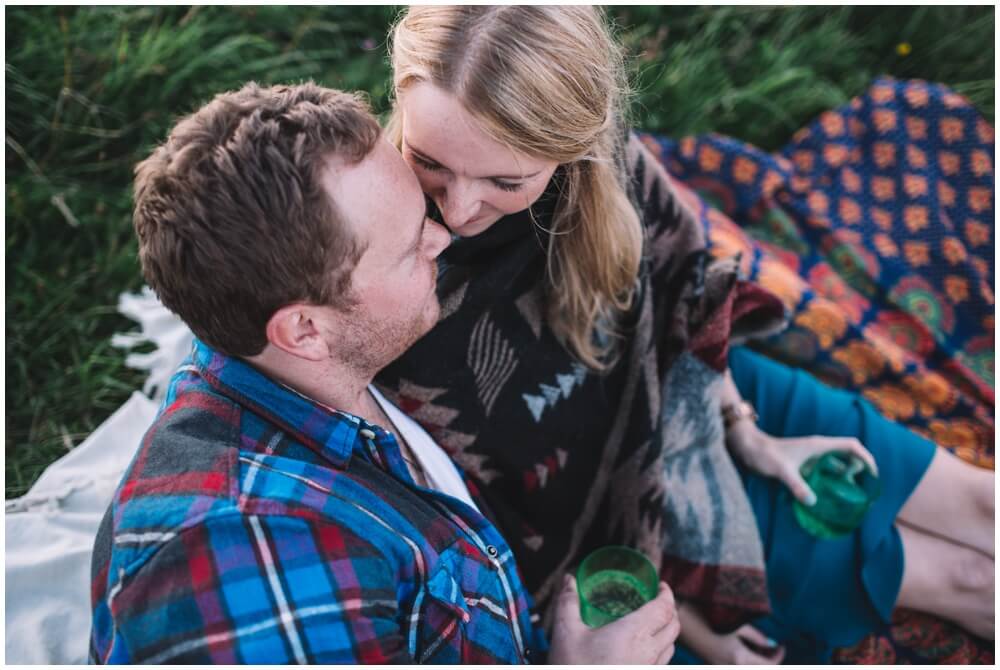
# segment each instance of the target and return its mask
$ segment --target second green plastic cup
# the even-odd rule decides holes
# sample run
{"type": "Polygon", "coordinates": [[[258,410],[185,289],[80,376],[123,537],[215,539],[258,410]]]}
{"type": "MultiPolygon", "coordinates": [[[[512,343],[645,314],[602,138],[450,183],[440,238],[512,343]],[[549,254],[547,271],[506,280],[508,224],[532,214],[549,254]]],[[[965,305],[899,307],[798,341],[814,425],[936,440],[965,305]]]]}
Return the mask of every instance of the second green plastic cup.
{"type": "Polygon", "coordinates": [[[807,460],[799,471],[818,498],[814,506],[808,508],[797,501],[793,502],[795,517],[803,529],[820,539],[832,539],[842,537],[850,533],[859,526],[874,500],[878,498],[881,488],[879,480],[862,459],[848,452],[831,451],[807,460]]]}
{"type": "Polygon", "coordinates": [[[659,583],[657,570],[642,553],[623,546],[607,546],[594,551],[583,560],[577,570],[576,578],[580,601],[581,618],[589,627],[599,627],[630,613],[656,597],[659,583]]]}

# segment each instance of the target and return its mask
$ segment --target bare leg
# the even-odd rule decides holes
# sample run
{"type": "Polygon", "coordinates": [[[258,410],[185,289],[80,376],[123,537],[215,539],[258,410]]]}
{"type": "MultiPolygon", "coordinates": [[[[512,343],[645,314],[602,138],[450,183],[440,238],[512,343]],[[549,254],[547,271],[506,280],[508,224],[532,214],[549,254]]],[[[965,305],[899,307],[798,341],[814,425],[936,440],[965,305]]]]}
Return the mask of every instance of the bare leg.
{"type": "Polygon", "coordinates": [[[995,556],[995,528],[994,517],[995,473],[969,464],[939,447],[922,479],[898,514],[898,519],[913,527],[973,548],[991,557],[995,556]]]}
{"type": "Polygon", "coordinates": [[[901,524],[898,527],[902,538],[905,561],[903,578],[896,606],[919,610],[937,615],[954,622],[978,636],[993,640],[995,635],[995,561],[977,551],[901,524]]]}

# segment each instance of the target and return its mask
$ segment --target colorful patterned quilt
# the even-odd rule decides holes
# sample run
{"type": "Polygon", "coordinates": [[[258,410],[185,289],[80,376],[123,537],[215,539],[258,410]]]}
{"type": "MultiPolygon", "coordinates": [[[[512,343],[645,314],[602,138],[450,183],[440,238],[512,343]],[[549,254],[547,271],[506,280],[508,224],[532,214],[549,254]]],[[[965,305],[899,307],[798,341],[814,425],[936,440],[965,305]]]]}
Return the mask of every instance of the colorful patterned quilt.
{"type": "MultiPolygon", "coordinates": [[[[994,128],[962,97],[938,84],[882,78],[843,108],[829,111],[798,132],[784,149],[772,154],[730,138],[714,135],[673,140],[652,135],[641,136],[681,184],[690,206],[700,215],[717,256],[741,255],[743,273],[781,297],[792,316],[788,331],[751,346],[783,362],[807,369],[828,383],[860,393],[886,415],[978,466],[994,468],[994,128]]],[[[931,616],[900,610],[888,628],[835,655],[839,663],[993,663],[993,646],[931,616]]]]}

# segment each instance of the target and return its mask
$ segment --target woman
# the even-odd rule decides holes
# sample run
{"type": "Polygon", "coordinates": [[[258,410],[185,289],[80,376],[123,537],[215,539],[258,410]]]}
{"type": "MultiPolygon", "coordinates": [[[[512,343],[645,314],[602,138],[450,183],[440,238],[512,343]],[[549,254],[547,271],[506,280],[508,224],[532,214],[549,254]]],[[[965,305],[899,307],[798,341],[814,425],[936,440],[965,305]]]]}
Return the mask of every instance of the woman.
{"type": "Polygon", "coordinates": [[[662,563],[662,574],[682,601],[682,639],[710,662],[776,662],[785,653],[744,622],[751,621],[790,648],[813,637],[823,644],[796,651],[801,659],[823,657],[829,646],[854,642],[902,605],[954,620],[979,635],[993,638],[993,478],[879,417],[864,404],[739,348],[730,355],[737,382],[725,368],[728,337],[774,331],[782,313],[774,297],[736,280],[733,263],[709,263],[702,231],[683,207],[668,176],[637,140],[622,131],[625,90],[620,53],[596,9],[581,7],[436,7],[411,8],[392,32],[396,106],[388,130],[456,240],[442,256],[442,317],[436,328],[379,378],[380,387],[446,447],[486,495],[540,605],[549,604],[562,574],[600,545],[617,542],[638,546],[662,563]],[[879,469],[885,490],[860,529],[841,543],[815,541],[795,526],[782,485],[806,505],[811,493],[797,472],[807,457],[832,449],[852,451],[879,469]],[[813,396],[836,426],[773,407],[775,392],[793,400],[813,396]],[[764,428],[785,433],[775,438],[756,425],[740,394],[754,390],[764,428]],[[818,608],[803,597],[824,585],[837,604],[818,608]],[[959,529],[949,522],[959,512],[973,522],[959,529]],[[891,449],[889,440],[907,440],[907,449],[891,449]]]}

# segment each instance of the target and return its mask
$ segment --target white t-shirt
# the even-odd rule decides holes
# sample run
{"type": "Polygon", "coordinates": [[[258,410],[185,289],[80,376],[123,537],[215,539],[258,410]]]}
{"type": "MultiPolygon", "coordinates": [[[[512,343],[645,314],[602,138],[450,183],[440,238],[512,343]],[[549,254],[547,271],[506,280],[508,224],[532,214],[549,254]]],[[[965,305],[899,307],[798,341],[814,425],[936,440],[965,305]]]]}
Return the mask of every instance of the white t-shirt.
{"type": "Polygon", "coordinates": [[[423,470],[428,482],[429,487],[459,499],[479,511],[457,469],[447,454],[420,425],[406,415],[372,386],[369,386],[369,390],[400,434],[406,441],[423,470]]]}

